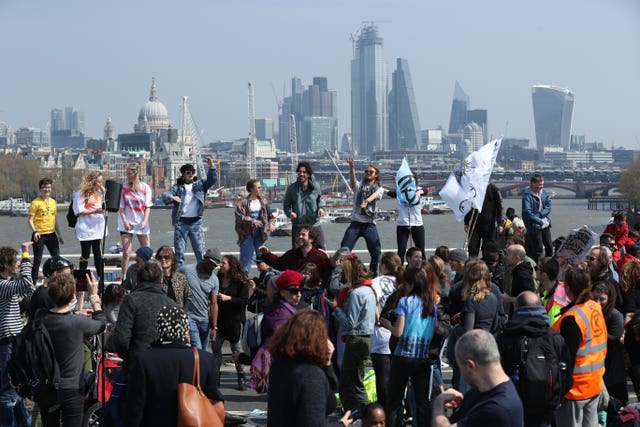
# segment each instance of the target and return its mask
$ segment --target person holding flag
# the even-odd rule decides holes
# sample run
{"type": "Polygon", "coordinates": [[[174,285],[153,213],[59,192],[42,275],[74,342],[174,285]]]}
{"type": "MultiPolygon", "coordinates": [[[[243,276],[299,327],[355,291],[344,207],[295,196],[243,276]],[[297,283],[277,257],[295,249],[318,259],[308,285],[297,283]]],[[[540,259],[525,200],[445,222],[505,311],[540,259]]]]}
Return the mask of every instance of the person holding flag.
{"type": "Polygon", "coordinates": [[[481,211],[473,209],[464,216],[464,227],[467,234],[469,256],[473,257],[478,256],[481,245],[488,241],[497,241],[497,233],[502,233],[504,224],[502,200],[499,188],[493,183],[489,183],[486,189],[481,211]]]}
{"type": "Polygon", "coordinates": [[[422,201],[421,196],[425,193],[418,185],[418,180],[416,174],[412,172],[405,158],[404,157],[402,163],[396,175],[396,190],[390,190],[387,194],[391,197],[396,197],[399,205],[396,233],[397,239],[398,256],[404,261],[407,246],[410,236],[412,239],[415,247],[419,248],[421,252],[423,261],[426,259],[424,247],[426,243],[425,230],[423,223],[421,210],[422,206],[422,201]]]}

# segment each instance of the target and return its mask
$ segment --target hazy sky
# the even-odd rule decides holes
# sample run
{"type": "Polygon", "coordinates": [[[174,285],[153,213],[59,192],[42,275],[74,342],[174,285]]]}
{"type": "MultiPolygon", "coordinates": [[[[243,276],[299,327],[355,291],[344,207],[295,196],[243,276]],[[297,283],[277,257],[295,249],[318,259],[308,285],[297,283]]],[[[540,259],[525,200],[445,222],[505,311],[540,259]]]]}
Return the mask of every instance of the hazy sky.
{"type": "Polygon", "coordinates": [[[510,0],[342,0],[304,1],[282,0],[108,0],[0,0],[0,120],[15,129],[27,126],[48,129],[51,108],[73,106],[84,112],[87,135],[101,138],[107,115],[111,115],[117,133],[131,133],[140,108],[147,100],[152,76],[157,80],[160,100],[167,106],[173,127],[178,127],[181,96],[189,95],[193,117],[207,141],[244,137],[247,133],[247,81],[255,83],[256,118],[271,117],[277,122],[277,108],[272,86],[281,98],[284,86],[289,96],[291,78],[296,75],[308,86],[314,76],[327,76],[330,89],[338,91],[339,133],[350,131],[350,61],[353,55],[350,37],[368,20],[390,21],[379,24],[390,81],[397,56],[408,59],[422,129],[448,125],[455,79],[471,98],[471,107],[488,109],[490,134],[535,139],[530,86],[537,84],[552,84],[567,87],[576,94],[572,133],[586,135],[586,140],[640,149],[640,106],[640,0],[542,0],[526,2],[510,0]]]}

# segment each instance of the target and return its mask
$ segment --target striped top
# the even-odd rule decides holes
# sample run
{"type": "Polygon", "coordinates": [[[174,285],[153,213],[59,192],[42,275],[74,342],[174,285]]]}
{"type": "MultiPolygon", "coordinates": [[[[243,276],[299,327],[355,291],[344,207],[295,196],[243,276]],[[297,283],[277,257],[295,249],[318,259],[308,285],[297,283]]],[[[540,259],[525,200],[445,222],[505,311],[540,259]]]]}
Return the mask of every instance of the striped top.
{"type": "Polygon", "coordinates": [[[8,280],[0,279],[0,339],[8,338],[16,335],[21,332],[23,325],[20,315],[19,301],[19,297],[32,293],[34,289],[31,275],[32,263],[27,257],[21,260],[19,275],[17,279],[8,280]]]}

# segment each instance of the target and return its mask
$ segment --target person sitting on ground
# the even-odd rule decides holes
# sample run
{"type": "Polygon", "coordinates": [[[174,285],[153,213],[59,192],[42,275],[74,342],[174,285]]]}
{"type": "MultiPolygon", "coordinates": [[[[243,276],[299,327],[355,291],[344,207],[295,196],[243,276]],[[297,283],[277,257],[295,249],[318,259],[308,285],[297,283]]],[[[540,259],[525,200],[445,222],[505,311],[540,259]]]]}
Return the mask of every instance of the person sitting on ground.
{"type": "Polygon", "coordinates": [[[439,395],[433,402],[433,418],[432,427],[460,426],[523,427],[523,408],[514,385],[502,368],[499,351],[495,339],[488,331],[476,329],[466,332],[458,341],[455,348],[455,356],[465,381],[473,387],[464,395],[455,389],[451,388],[439,395]],[[445,410],[450,408],[458,409],[449,419],[446,415],[445,410]]]}
{"type": "Polygon", "coordinates": [[[356,427],[384,427],[386,422],[385,418],[386,418],[384,407],[378,402],[373,402],[368,404],[363,408],[362,417],[360,420],[354,420],[351,416],[351,411],[347,411],[339,421],[345,426],[356,427]]]}
{"type": "Polygon", "coordinates": [[[273,308],[270,312],[265,314],[261,328],[263,342],[265,342],[273,335],[277,328],[294,314],[301,299],[301,289],[304,277],[301,273],[291,270],[284,270],[277,278],[275,283],[279,293],[273,304],[273,308]]]}

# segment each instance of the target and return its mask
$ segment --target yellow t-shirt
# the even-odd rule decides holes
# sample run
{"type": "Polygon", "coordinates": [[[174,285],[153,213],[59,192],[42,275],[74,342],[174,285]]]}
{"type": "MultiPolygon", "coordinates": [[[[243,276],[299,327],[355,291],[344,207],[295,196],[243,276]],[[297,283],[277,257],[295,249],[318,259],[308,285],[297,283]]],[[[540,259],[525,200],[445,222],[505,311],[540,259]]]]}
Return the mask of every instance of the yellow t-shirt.
{"type": "Polygon", "coordinates": [[[33,216],[33,221],[37,232],[42,235],[56,232],[55,231],[55,223],[57,211],[57,206],[56,202],[53,198],[49,198],[45,201],[40,197],[36,197],[31,203],[29,210],[29,216],[33,216]]]}

